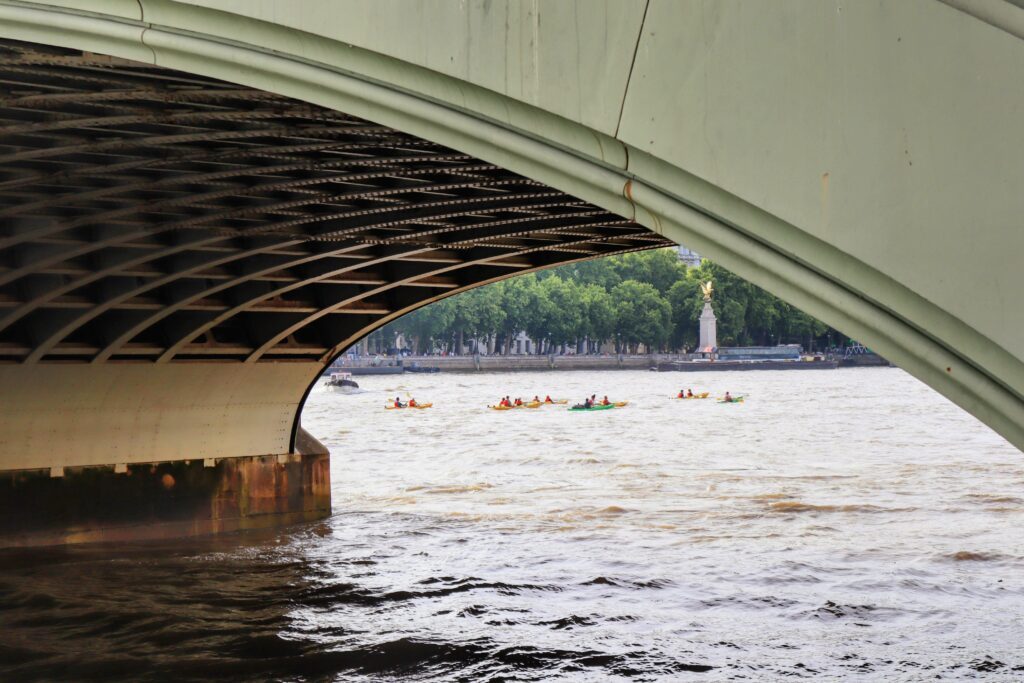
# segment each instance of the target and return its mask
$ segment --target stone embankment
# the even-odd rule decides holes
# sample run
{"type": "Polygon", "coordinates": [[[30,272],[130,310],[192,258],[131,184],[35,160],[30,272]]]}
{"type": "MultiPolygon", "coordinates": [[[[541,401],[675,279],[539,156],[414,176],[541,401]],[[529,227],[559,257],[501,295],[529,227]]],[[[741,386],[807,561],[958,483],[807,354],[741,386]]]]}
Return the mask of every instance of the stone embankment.
{"type": "Polygon", "coordinates": [[[495,372],[522,371],[577,370],[651,369],[657,367],[659,363],[684,360],[689,357],[683,354],[639,355],[628,355],[620,354],[603,356],[573,355],[455,356],[409,356],[400,361],[391,358],[383,359],[375,366],[371,359],[349,360],[343,365],[335,365],[332,370],[350,372],[354,375],[375,374],[389,374],[403,372],[495,372]]]}
{"type": "Polygon", "coordinates": [[[720,360],[713,362],[694,360],[693,356],[685,354],[666,354],[632,355],[619,354],[615,355],[550,355],[474,356],[411,356],[400,359],[390,357],[377,360],[370,358],[346,359],[345,363],[332,366],[328,371],[346,371],[356,375],[387,374],[401,374],[405,372],[490,372],[568,370],[613,370],[617,369],[671,371],[701,371],[800,370],[833,369],[840,367],[888,366],[888,361],[873,354],[866,354],[846,359],[831,359],[812,361],[783,360],[744,361],[720,360]]]}

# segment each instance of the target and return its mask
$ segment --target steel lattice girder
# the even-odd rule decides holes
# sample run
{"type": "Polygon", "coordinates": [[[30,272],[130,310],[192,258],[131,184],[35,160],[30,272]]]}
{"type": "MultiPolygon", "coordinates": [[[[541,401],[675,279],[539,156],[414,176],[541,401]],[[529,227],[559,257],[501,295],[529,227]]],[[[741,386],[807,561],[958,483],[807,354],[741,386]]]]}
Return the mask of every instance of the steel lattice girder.
{"type": "Polygon", "coordinates": [[[144,360],[324,360],[349,342],[401,313],[476,284],[571,261],[671,245],[669,241],[639,225],[539,183],[433,143],[341,113],[261,91],[114,58],[10,41],[0,42],[0,362],[144,360]]]}

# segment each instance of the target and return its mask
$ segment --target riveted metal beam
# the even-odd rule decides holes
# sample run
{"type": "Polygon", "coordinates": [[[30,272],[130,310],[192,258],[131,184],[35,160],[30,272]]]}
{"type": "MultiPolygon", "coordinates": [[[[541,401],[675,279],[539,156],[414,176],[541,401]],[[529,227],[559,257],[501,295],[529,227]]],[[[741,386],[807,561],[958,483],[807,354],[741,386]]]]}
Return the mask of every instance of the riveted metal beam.
{"type": "Polygon", "coordinates": [[[0,357],[28,364],[87,361],[94,364],[132,358],[166,363],[177,359],[270,360],[292,357],[318,358],[339,341],[322,337],[317,320],[340,317],[326,327],[347,337],[395,314],[425,301],[472,286],[474,277],[492,279],[563,262],[668,244],[665,239],[621,217],[495,165],[387,127],[276,94],[121,59],[11,41],[0,41],[0,357]]]}

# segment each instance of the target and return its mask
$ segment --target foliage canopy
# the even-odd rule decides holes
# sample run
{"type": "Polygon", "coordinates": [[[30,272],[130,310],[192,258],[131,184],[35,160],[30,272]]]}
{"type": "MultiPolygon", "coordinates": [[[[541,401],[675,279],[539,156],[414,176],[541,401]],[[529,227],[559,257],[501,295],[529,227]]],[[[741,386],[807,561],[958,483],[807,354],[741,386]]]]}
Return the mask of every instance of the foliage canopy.
{"type": "Polygon", "coordinates": [[[541,354],[571,347],[582,353],[612,341],[619,351],[654,350],[665,351],[695,348],[703,302],[698,283],[711,280],[716,288],[713,305],[718,319],[718,339],[720,346],[770,345],[780,343],[808,343],[830,331],[823,323],[706,259],[697,267],[687,268],[672,249],[661,249],[575,263],[494,283],[440,300],[407,315],[374,333],[388,347],[399,333],[416,352],[427,353],[437,349],[462,352],[472,339],[479,340],[490,353],[511,351],[509,341],[523,331],[534,341],[534,351],[541,354]]]}

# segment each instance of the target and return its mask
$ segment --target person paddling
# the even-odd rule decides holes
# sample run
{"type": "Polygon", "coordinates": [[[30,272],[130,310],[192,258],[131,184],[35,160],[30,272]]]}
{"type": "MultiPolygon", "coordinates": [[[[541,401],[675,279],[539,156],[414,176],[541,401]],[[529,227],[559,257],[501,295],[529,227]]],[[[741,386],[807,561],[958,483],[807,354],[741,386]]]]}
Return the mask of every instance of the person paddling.
{"type": "Polygon", "coordinates": [[[589,409],[593,407],[593,403],[592,399],[588,397],[588,398],[585,399],[583,408],[584,407],[585,409],[589,409]]]}
{"type": "Polygon", "coordinates": [[[535,403],[540,403],[540,400],[538,395],[535,395],[532,402],[535,403]]]}
{"type": "Polygon", "coordinates": [[[401,402],[399,397],[396,397],[394,401],[394,407],[396,408],[400,408],[404,407],[402,403],[401,402]]]}
{"type": "Polygon", "coordinates": [[[546,403],[550,404],[554,402],[553,401],[550,396],[551,395],[546,395],[545,402],[546,403]]]}
{"type": "Polygon", "coordinates": [[[607,396],[608,395],[605,395],[602,402],[602,405],[606,405],[604,406],[610,405],[610,402],[607,396]]]}
{"type": "Polygon", "coordinates": [[[728,390],[725,394],[724,401],[725,402],[730,403],[735,401],[728,390]]]}
{"type": "Polygon", "coordinates": [[[683,399],[685,396],[684,390],[680,389],[677,396],[678,399],[683,399]]]}
{"type": "Polygon", "coordinates": [[[693,398],[694,394],[693,395],[692,389],[687,389],[687,398],[693,398]]]}
{"type": "Polygon", "coordinates": [[[409,401],[408,402],[408,407],[412,408],[417,406],[417,404],[414,398],[410,397],[409,401]]]}

